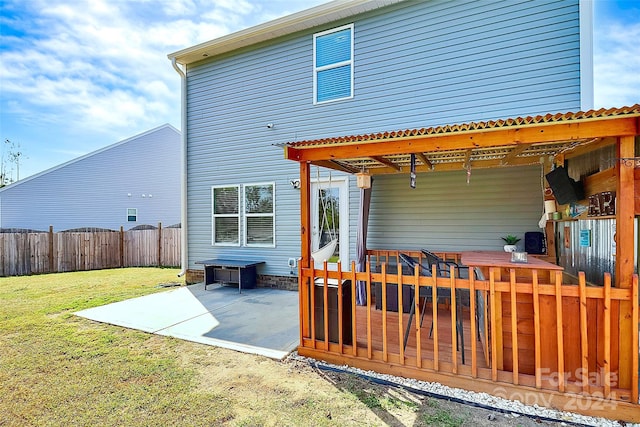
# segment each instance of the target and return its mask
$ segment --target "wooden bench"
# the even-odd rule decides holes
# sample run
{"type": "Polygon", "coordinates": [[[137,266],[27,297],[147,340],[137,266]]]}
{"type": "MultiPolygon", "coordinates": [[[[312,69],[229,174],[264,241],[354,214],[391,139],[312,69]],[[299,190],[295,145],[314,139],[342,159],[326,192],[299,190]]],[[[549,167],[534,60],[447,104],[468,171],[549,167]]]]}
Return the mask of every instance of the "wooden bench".
{"type": "Polygon", "coordinates": [[[205,290],[207,289],[207,285],[217,283],[224,285],[237,285],[240,293],[243,287],[246,289],[251,288],[255,288],[257,277],[257,266],[266,263],[262,261],[236,260],[222,259],[209,259],[211,260],[198,261],[195,263],[204,265],[205,273],[205,290]]]}

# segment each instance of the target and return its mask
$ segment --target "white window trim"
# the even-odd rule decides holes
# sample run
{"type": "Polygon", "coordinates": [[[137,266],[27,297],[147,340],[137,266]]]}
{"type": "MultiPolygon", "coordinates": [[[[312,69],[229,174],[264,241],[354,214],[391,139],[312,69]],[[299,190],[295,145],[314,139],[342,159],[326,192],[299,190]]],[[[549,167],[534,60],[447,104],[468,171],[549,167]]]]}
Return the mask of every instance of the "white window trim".
{"type": "Polygon", "coordinates": [[[244,238],[243,242],[245,247],[265,247],[272,248],[276,247],[276,229],[275,225],[276,199],[276,187],[275,182],[261,182],[259,183],[248,183],[242,185],[242,202],[243,224],[243,232],[244,238]],[[246,200],[246,196],[245,192],[247,187],[253,187],[256,186],[272,186],[272,212],[268,214],[262,213],[255,213],[249,214],[245,212],[246,208],[245,204],[246,200]],[[273,244],[249,244],[247,236],[248,227],[247,226],[247,217],[272,217],[273,219],[272,223],[273,228],[272,232],[273,236],[273,244]]]}
{"type": "Polygon", "coordinates": [[[594,85],[593,42],[593,9],[594,5],[592,0],[580,0],[579,4],[580,28],[580,73],[581,95],[581,111],[587,111],[594,108],[594,85]]]}
{"type": "Polygon", "coordinates": [[[126,215],[127,221],[128,223],[133,222],[138,222],[138,209],[136,208],[126,208],[126,215]],[[129,221],[129,216],[135,216],[136,219],[133,221],[129,221]],[[129,215],[129,210],[135,210],[135,214],[133,215],[129,215]]]}
{"type": "Polygon", "coordinates": [[[354,42],[355,36],[353,23],[327,30],[313,35],[313,105],[319,105],[354,98],[354,42]],[[341,31],[348,28],[351,30],[351,39],[350,37],[351,45],[350,47],[351,51],[351,59],[348,61],[344,61],[320,67],[316,67],[316,39],[321,36],[335,32],[341,31]],[[350,70],[350,96],[323,101],[317,101],[317,75],[319,71],[340,67],[346,65],[351,65],[350,70]]]}
{"type": "Polygon", "coordinates": [[[228,185],[217,185],[211,187],[211,219],[212,223],[211,234],[211,242],[212,246],[216,246],[239,247],[241,244],[241,224],[240,220],[241,210],[241,198],[243,195],[240,190],[240,185],[236,184],[230,184],[228,185]],[[238,214],[215,214],[215,197],[214,190],[218,188],[229,188],[234,186],[238,191],[238,214]],[[238,232],[237,243],[217,242],[215,240],[215,221],[216,217],[224,218],[235,217],[238,221],[238,232]]]}

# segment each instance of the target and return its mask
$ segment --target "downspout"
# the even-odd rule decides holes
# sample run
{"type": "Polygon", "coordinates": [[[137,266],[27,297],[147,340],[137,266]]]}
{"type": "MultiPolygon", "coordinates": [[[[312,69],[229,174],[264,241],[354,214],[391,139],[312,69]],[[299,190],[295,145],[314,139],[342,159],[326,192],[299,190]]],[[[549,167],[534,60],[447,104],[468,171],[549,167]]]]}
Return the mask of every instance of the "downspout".
{"type": "Polygon", "coordinates": [[[188,267],[188,246],[187,242],[188,234],[187,205],[187,120],[186,97],[187,93],[186,74],[178,65],[175,57],[171,57],[171,62],[173,67],[181,77],[181,124],[182,146],[181,183],[181,270],[177,277],[185,276],[188,267]]]}

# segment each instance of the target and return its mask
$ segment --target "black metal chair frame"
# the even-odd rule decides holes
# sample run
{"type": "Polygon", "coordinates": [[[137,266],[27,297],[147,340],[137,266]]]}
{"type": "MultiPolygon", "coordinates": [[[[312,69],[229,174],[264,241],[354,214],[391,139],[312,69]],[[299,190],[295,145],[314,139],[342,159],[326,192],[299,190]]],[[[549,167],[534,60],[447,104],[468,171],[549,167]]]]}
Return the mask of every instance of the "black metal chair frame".
{"type": "Polygon", "coordinates": [[[429,267],[430,272],[433,264],[437,265],[436,266],[437,274],[442,277],[450,277],[450,267],[453,266],[457,278],[468,278],[469,267],[465,266],[461,266],[455,262],[445,260],[431,252],[425,249],[420,249],[429,267]]]}
{"type": "MultiPolygon", "coordinates": [[[[446,267],[454,266],[456,273],[456,277],[459,277],[460,271],[464,269],[468,271],[468,267],[460,267],[456,263],[449,261],[445,261],[436,256],[429,251],[423,250],[429,268],[422,265],[412,257],[402,253],[399,254],[400,260],[414,272],[417,265],[419,269],[419,274],[428,277],[432,277],[432,265],[436,263],[436,277],[450,277],[450,272],[446,267]]],[[[456,295],[458,300],[457,309],[456,328],[459,339],[456,343],[456,349],[461,350],[462,362],[465,365],[464,337],[463,326],[461,316],[461,294],[459,291],[456,295]]],[[[419,297],[423,298],[423,302],[421,312],[420,327],[422,327],[427,301],[432,298],[432,287],[419,287],[419,297]]],[[[403,347],[405,349],[407,343],[415,311],[415,303],[411,305],[408,323],[405,331],[403,347]]],[[[435,304],[439,303],[440,298],[450,298],[451,294],[450,290],[446,289],[438,289],[435,304]]],[[[431,339],[433,328],[433,319],[432,322],[429,336],[431,339]]]]}

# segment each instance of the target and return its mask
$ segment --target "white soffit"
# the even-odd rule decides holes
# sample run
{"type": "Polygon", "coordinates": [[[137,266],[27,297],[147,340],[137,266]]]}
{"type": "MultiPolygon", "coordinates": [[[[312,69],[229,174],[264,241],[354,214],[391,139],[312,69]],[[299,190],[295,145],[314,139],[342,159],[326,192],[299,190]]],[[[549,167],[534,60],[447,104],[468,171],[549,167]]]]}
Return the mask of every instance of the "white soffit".
{"type": "Polygon", "coordinates": [[[211,57],[286,35],[312,28],[372,10],[401,2],[406,0],[336,0],[261,24],[169,54],[169,59],[175,59],[178,64],[190,64],[211,57]]]}

